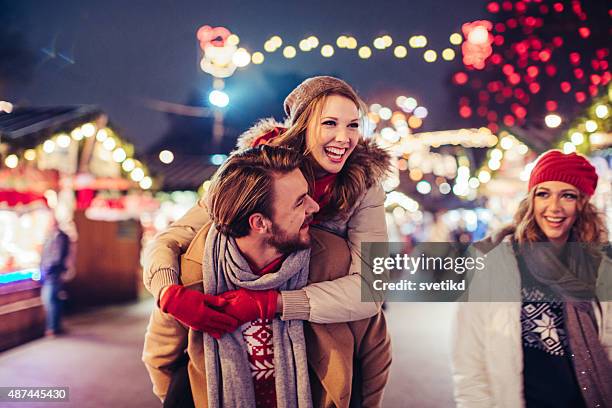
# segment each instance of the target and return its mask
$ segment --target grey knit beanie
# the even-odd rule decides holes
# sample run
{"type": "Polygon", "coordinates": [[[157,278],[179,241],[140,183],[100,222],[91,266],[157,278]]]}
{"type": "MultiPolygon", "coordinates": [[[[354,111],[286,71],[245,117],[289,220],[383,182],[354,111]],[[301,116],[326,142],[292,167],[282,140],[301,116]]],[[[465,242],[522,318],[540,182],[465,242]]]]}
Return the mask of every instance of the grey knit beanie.
{"type": "Polygon", "coordinates": [[[306,79],[287,96],[284,101],[284,110],[293,125],[296,118],[300,116],[311,101],[323,94],[338,92],[354,96],[355,100],[361,100],[352,87],[342,80],[331,76],[317,76],[306,79]]]}

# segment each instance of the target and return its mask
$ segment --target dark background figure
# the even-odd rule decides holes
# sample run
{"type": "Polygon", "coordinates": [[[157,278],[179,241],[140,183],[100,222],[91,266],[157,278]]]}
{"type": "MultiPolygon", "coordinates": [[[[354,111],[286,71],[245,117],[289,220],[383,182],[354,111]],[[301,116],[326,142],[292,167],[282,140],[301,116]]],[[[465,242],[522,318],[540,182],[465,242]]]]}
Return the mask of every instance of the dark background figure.
{"type": "Polygon", "coordinates": [[[63,276],[67,269],[66,261],[69,255],[69,247],[70,241],[68,235],[60,229],[57,219],[52,214],[50,222],[49,232],[44,244],[41,256],[41,263],[40,268],[43,282],[43,286],[41,295],[47,314],[46,321],[46,335],[51,336],[61,334],[63,330],[61,324],[63,296],[63,276]]]}

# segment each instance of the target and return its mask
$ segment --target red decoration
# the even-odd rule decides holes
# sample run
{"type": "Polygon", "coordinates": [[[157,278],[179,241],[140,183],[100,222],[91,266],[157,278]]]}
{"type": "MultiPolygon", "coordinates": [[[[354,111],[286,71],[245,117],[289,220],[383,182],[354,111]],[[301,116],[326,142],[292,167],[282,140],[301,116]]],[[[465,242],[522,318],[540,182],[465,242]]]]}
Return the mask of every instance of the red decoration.
{"type": "Polygon", "coordinates": [[[469,23],[462,24],[462,31],[467,41],[462,42],[463,63],[468,67],[472,67],[479,70],[485,69],[485,61],[492,53],[492,49],[491,45],[493,41],[493,37],[490,32],[494,26],[490,21],[484,20],[480,20],[469,23]]]}
{"type": "Polygon", "coordinates": [[[546,109],[549,111],[556,111],[558,107],[558,103],[556,101],[550,100],[546,102],[546,109]]]}
{"type": "Polygon", "coordinates": [[[557,72],[557,70],[555,66],[553,65],[547,65],[545,68],[546,74],[551,77],[555,75],[557,72]]]}
{"type": "Polygon", "coordinates": [[[520,81],[520,75],[516,74],[518,73],[514,73],[509,76],[508,81],[513,85],[517,85],[520,81]]]}
{"type": "Polygon", "coordinates": [[[468,118],[472,116],[472,109],[468,106],[462,106],[459,110],[459,112],[460,116],[464,118],[468,118]]]}
{"type": "Polygon", "coordinates": [[[598,93],[598,87],[595,85],[590,85],[589,88],[589,92],[591,96],[596,96],[598,93]]]}
{"type": "Polygon", "coordinates": [[[529,89],[531,93],[536,94],[540,91],[540,85],[536,82],[529,84],[529,89]]]}
{"type": "Polygon", "coordinates": [[[591,81],[593,85],[599,85],[601,82],[601,77],[599,75],[593,74],[590,77],[591,81]]]}
{"type": "Polygon", "coordinates": [[[511,115],[505,115],[503,121],[506,126],[513,126],[515,123],[515,118],[511,115]]]}
{"type": "Polygon", "coordinates": [[[524,90],[520,88],[516,88],[514,91],[514,95],[516,99],[522,99],[526,94],[524,90]]]}
{"type": "Polygon", "coordinates": [[[511,75],[514,71],[514,67],[513,66],[509,64],[505,64],[502,69],[503,73],[507,75],[511,75]]]}
{"type": "Polygon", "coordinates": [[[526,7],[527,7],[525,3],[521,1],[518,1],[515,5],[515,10],[520,13],[524,13],[526,11],[526,7]]]}
{"type": "Polygon", "coordinates": [[[584,76],[584,72],[581,68],[578,68],[574,69],[574,74],[577,79],[582,79],[584,76]]]}
{"type": "Polygon", "coordinates": [[[487,115],[487,120],[489,120],[491,122],[495,122],[497,121],[498,117],[497,113],[494,111],[489,111],[487,115]]]}
{"type": "Polygon", "coordinates": [[[518,25],[517,20],[512,18],[511,18],[507,20],[506,23],[507,26],[512,29],[516,28],[518,25]]]}
{"type": "Polygon", "coordinates": [[[559,13],[561,13],[564,9],[564,7],[562,3],[558,2],[553,5],[554,10],[559,13]]]}
{"type": "Polygon", "coordinates": [[[590,36],[590,29],[587,27],[580,27],[578,31],[581,37],[586,39],[587,38],[590,36]]]}
{"type": "Polygon", "coordinates": [[[571,84],[569,82],[565,81],[563,82],[561,82],[560,87],[563,93],[567,93],[570,92],[571,88],[571,84]]]}
{"type": "Polygon", "coordinates": [[[557,36],[558,37],[554,37],[552,43],[553,41],[553,45],[558,48],[562,46],[563,44],[563,39],[561,37],[557,36]]]}
{"type": "Polygon", "coordinates": [[[539,57],[543,62],[547,62],[551,57],[551,52],[548,50],[543,50],[539,53],[539,57]]]}
{"type": "Polygon", "coordinates": [[[504,41],[504,37],[501,35],[498,35],[494,36],[494,45],[499,46],[503,45],[504,41]]]}
{"type": "Polygon", "coordinates": [[[506,29],[505,25],[502,23],[498,23],[496,24],[495,25],[495,29],[496,31],[501,33],[505,31],[506,29]]]}
{"type": "Polygon", "coordinates": [[[547,14],[549,11],[549,7],[546,5],[541,5],[540,8],[540,12],[543,14],[547,14]]]}
{"type": "Polygon", "coordinates": [[[580,62],[580,54],[577,52],[572,52],[571,54],[570,52],[569,58],[570,62],[574,65],[578,65],[580,62]]]}
{"type": "Polygon", "coordinates": [[[491,56],[491,59],[490,59],[493,64],[500,64],[502,62],[502,58],[501,55],[497,54],[495,54],[491,56]]]}
{"type": "Polygon", "coordinates": [[[468,78],[468,76],[466,73],[462,72],[456,72],[454,76],[454,82],[459,85],[463,85],[467,82],[468,78]]]}
{"type": "Polygon", "coordinates": [[[524,119],[526,116],[527,112],[525,108],[521,106],[518,106],[515,110],[514,112],[517,118],[522,119],[524,119]]]}
{"type": "Polygon", "coordinates": [[[498,3],[496,2],[492,2],[487,5],[487,10],[492,13],[497,13],[500,11],[500,7],[498,3]]]}
{"type": "Polygon", "coordinates": [[[502,9],[505,11],[511,11],[512,9],[512,3],[509,1],[504,1],[502,4],[502,9]]]}
{"type": "Polygon", "coordinates": [[[539,70],[538,67],[534,66],[529,66],[527,69],[527,76],[535,78],[539,74],[539,70]]]}
{"type": "Polygon", "coordinates": [[[492,133],[497,133],[499,129],[498,125],[495,123],[489,123],[487,126],[492,133]]]}
{"type": "Polygon", "coordinates": [[[583,92],[577,92],[575,96],[577,102],[579,103],[583,103],[586,99],[586,94],[583,92]]]}
{"type": "Polygon", "coordinates": [[[488,109],[486,107],[482,106],[480,106],[477,110],[477,114],[481,117],[485,117],[487,115],[488,109]]]}

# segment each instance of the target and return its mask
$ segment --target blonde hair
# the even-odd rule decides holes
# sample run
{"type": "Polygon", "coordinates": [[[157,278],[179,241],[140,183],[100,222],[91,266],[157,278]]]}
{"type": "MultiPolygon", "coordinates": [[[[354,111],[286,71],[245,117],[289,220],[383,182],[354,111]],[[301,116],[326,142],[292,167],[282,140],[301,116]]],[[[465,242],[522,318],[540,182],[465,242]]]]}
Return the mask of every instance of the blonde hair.
{"type": "MultiPolygon", "coordinates": [[[[602,215],[593,204],[589,202],[590,197],[579,191],[578,193],[577,212],[576,219],[572,227],[573,238],[578,242],[587,243],[597,243],[602,244],[608,242],[608,232],[602,215]]],[[[519,243],[528,243],[545,241],[546,237],[538,225],[535,219],[534,207],[535,193],[538,186],[534,186],[528,194],[521,202],[517,211],[514,217],[515,230],[513,234],[513,239],[519,243]]]]}
{"type": "MultiPolygon", "coordinates": [[[[320,123],[323,108],[329,96],[336,95],[345,97],[353,102],[359,111],[360,128],[363,129],[367,107],[363,101],[353,92],[339,88],[320,95],[312,100],[298,117],[294,119],[287,130],[277,137],[271,140],[269,144],[275,146],[285,146],[301,152],[304,157],[302,170],[312,190],[315,180],[314,171],[317,164],[308,147],[306,140],[306,133],[310,127],[320,123]]],[[[365,171],[349,175],[345,169],[352,163],[351,158],[355,154],[355,150],[347,160],[342,170],[338,173],[335,184],[331,190],[331,196],[328,204],[317,214],[318,218],[323,219],[347,212],[354,204],[365,189],[369,188],[367,175],[365,171]]],[[[320,129],[316,126],[317,131],[316,138],[318,138],[320,129]]]]}
{"type": "Polygon", "coordinates": [[[235,152],[227,160],[217,171],[211,180],[207,198],[207,205],[210,216],[219,232],[236,238],[248,235],[250,231],[249,218],[253,213],[260,213],[272,220],[273,214],[273,180],[275,175],[286,174],[300,167],[302,159],[300,152],[284,147],[262,146],[235,152]]]}

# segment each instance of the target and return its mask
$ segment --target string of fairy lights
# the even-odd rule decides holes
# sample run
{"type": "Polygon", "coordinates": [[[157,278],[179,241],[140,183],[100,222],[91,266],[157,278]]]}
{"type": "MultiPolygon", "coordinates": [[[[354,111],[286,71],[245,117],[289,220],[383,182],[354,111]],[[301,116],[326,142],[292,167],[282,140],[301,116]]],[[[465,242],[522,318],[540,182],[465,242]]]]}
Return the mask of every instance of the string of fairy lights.
{"type": "MultiPolygon", "coordinates": [[[[438,61],[445,61],[449,62],[455,60],[458,52],[457,47],[461,45],[463,41],[462,35],[458,33],[452,33],[449,37],[447,45],[438,50],[428,47],[429,43],[427,36],[420,34],[411,36],[406,40],[394,40],[392,36],[387,34],[377,37],[371,41],[359,43],[355,36],[344,34],[338,36],[335,41],[324,42],[316,35],[307,36],[294,43],[288,43],[279,35],[272,35],[266,40],[261,48],[251,52],[247,48],[239,47],[240,39],[238,35],[229,33],[229,31],[220,31],[220,42],[215,45],[217,49],[222,48],[226,45],[230,47],[236,47],[231,56],[231,61],[237,68],[243,68],[251,64],[259,65],[264,63],[269,55],[280,54],[285,58],[289,60],[296,58],[300,54],[319,54],[324,58],[331,58],[341,51],[352,51],[361,59],[366,60],[375,56],[377,52],[383,52],[387,50],[392,50],[393,56],[399,59],[404,59],[413,54],[423,58],[425,62],[432,63],[438,61]],[[229,34],[224,37],[224,33],[229,34]]],[[[210,41],[204,40],[199,36],[203,50],[210,41]]]]}
{"type": "Polygon", "coordinates": [[[17,151],[7,155],[4,160],[4,165],[10,169],[15,169],[22,163],[34,163],[44,154],[49,155],[58,152],[67,151],[75,142],[79,147],[89,139],[93,141],[94,147],[100,146],[103,158],[116,163],[121,166],[121,171],[145,191],[153,186],[153,181],[145,164],[134,158],[134,146],[124,141],[112,128],[107,126],[99,127],[93,122],[87,122],[72,129],[68,132],[57,132],[36,147],[17,151]]]}

